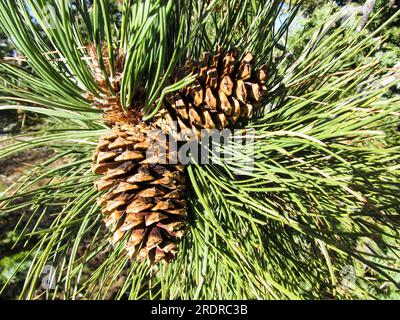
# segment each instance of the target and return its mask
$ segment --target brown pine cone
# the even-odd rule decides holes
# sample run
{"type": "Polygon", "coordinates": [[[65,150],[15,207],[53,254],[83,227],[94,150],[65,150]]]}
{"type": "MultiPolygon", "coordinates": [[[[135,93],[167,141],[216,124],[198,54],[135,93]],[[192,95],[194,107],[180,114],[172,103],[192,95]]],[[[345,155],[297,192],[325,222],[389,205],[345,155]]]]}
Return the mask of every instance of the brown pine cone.
{"type": "Polygon", "coordinates": [[[136,256],[139,261],[147,258],[153,263],[163,260],[168,261],[175,256],[177,249],[177,243],[184,233],[186,210],[186,202],[184,198],[185,185],[184,166],[177,164],[164,164],[172,160],[166,142],[159,139],[158,135],[152,136],[152,132],[155,128],[142,123],[137,125],[115,125],[110,132],[101,138],[93,156],[93,172],[97,175],[104,175],[95,183],[99,191],[107,191],[99,199],[99,203],[102,207],[102,213],[106,216],[105,220],[106,226],[112,230],[113,235],[110,241],[113,245],[127,237],[126,248],[130,257],[136,256]]]}

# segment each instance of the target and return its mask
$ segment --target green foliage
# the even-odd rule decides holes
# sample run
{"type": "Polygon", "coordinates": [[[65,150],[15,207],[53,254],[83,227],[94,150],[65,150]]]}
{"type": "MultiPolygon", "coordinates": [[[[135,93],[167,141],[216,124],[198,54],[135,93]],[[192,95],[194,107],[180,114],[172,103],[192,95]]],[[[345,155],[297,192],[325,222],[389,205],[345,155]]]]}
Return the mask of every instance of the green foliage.
{"type": "MultiPolygon", "coordinates": [[[[355,269],[355,285],[363,297],[370,296],[371,281],[388,282],[398,289],[399,227],[399,199],[400,147],[391,140],[394,121],[398,121],[400,102],[397,96],[383,100],[389,89],[385,84],[380,59],[373,55],[382,40],[379,36],[396,17],[389,19],[373,32],[357,32],[358,20],[353,18],[334,28],[338,15],[331,15],[300,31],[294,41],[287,44],[288,30],[300,8],[296,6],[285,7],[281,1],[124,1],[120,27],[110,20],[108,1],[98,0],[86,11],[86,1],[76,1],[76,8],[70,8],[62,1],[14,1],[10,8],[0,3],[0,26],[14,41],[19,53],[28,60],[32,72],[1,62],[0,79],[8,93],[1,97],[3,109],[13,109],[20,100],[26,103],[23,109],[48,116],[48,126],[39,132],[22,137],[0,151],[0,159],[24,150],[45,146],[55,152],[46,162],[32,168],[0,202],[2,215],[20,213],[21,220],[16,227],[17,243],[26,248],[25,261],[32,259],[20,298],[36,298],[45,265],[57,266],[57,287],[38,293],[47,298],[84,299],[114,298],[145,299],[260,299],[349,298],[353,293],[343,289],[343,270],[350,267],[355,269]],[[98,97],[102,94],[91,73],[86,46],[96,44],[99,60],[105,44],[111,67],[117,47],[126,54],[120,98],[125,108],[134,108],[139,87],[144,87],[146,95],[145,115],[147,120],[158,110],[158,97],[190,82],[190,76],[169,87],[166,81],[175,66],[189,58],[197,59],[203,51],[216,49],[218,45],[253,51],[259,64],[268,66],[268,91],[253,118],[238,127],[253,129],[255,134],[251,148],[228,148],[223,150],[232,157],[214,157],[210,165],[191,164],[187,170],[190,181],[189,200],[189,233],[182,241],[177,258],[168,265],[149,266],[131,261],[125,255],[123,242],[113,249],[107,241],[109,234],[102,225],[90,168],[91,156],[99,136],[107,131],[99,115],[82,95],[88,91],[98,97]],[[54,29],[48,29],[41,7],[49,3],[55,8],[54,29]],[[25,3],[29,6],[42,30],[33,27],[25,3]],[[254,159],[252,171],[244,164],[250,156],[254,159]],[[71,11],[76,9],[82,19],[77,22],[71,11]],[[277,26],[284,9],[287,18],[277,26]]],[[[103,62],[102,70],[106,81],[113,71],[107,71],[103,62]]]]}
{"type": "MultiPolygon", "coordinates": [[[[345,1],[308,1],[302,4],[303,17],[296,21],[305,28],[310,29],[321,24],[321,22],[334,12],[339,12],[345,10],[344,6],[348,7],[347,11],[360,15],[360,13],[351,8],[358,8],[366,1],[354,1],[350,3],[345,1]]],[[[400,53],[399,49],[400,37],[400,28],[398,27],[400,20],[398,16],[382,30],[379,35],[386,37],[381,46],[376,53],[384,67],[392,67],[400,61],[400,53]]],[[[383,24],[399,11],[399,5],[395,2],[384,0],[377,0],[364,31],[367,34],[376,30],[383,24]]],[[[292,34],[294,40],[301,30],[297,30],[296,34],[292,34]]],[[[341,19],[336,23],[341,23],[346,15],[343,15],[341,19]]]]}
{"type": "MultiPolygon", "coordinates": [[[[398,29],[399,15],[384,28],[378,33],[385,37],[383,41],[372,53],[361,51],[357,60],[364,60],[366,56],[370,59],[379,61],[380,65],[386,69],[381,70],[383,74],[392,73],[385,68],[391,68],[400,62],[400,54],[399,47],[396,43],[398,29]]],[[[331,3],[318,4],[310,2],[306,5],[303,5],[306,15],[296,20],[297,23],[303,26],[306,30],[311,29],[317,26],[333,12],[338,12],[341,8],[331,3]]],[[[398,291],[395,286],[389,284],[383,281],[376,281],[376,279],[370,281],[359,290],[353,290],[352,295],[356,298],[364,298],[370,295],[377,298],[396,299],[398,291]]],[[[398,10],[395,4],[392,4],[388,1],[382,1],[378,0],[375,4],[374,10],[368,22],[364,36],[368,36],[369,33],[374,31],[394,15],[398,10]]],[[[399,123],[398,117],[388,117],[381,126],[388,126],[387,137],[387,142],[391,145],[399,145],[398,123],[399,123]]],[[[301,33],[305,31],[298,27],[290,36],[291,41],[296,41],[301,33]]],[[[386,97],[398,97],[396,93],[396,82],[393,82],[392,90],[385,94],[386,97]]],[[[304,39],[303,42],[296,42],[296,46],[292,46],[296,50],[301,50],[309,39],[304,39]]],[[[359,272],[364,273],[363,266],[358,267],[359,272]]],[[[392,274],[398,284],[398,275],[392,274]]],[[[393,245],[398,247],[398,242],[394,242],[393,245]]],[[[336,3],[342,6],[346,3],[336,3]]],[[[393,261],[399,261],[395,256],[393,261]]],[[[330,31],[334,32],[335,28],[330,31]]],[[[395,70],[394,74],[398,74],[395,70]]],[[[395,266],[398,267],[398,262],[395,266]]]]}
{"type": "Polygon", "coordinates": [[[26,254],[24,251],[15,255],[8,257],[6,257],[0,260],[0,285],[2,286],[8,282],[10,278],[15,279],[23,279],[29,267],[30,261],[25,261],[21,266],[21,261],[23,261],[26,254]]]}
{"type": "Polygon", "coordinates": [[[7,229],[4,225],[7,221],[9,217],[2,215],[1,218],[0,228],[1,232],[0,241],[0,286],[2,287],[7,286],[6,293],[6,298],[12,298],[16,297],[23,284],[23,279],[25,279],[27,272],[32,261],[27,257],[27,253],[20,247],[18,251],[12,249],[19,235],[12,231],[6,231],[7,229]]]}

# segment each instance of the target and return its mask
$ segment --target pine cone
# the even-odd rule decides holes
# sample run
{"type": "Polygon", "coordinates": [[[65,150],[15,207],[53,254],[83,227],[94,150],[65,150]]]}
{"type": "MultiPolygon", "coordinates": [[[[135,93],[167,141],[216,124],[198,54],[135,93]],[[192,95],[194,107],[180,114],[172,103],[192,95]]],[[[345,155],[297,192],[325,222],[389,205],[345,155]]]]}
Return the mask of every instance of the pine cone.
{"type": "MultiPolygon", "coordinates": [[[[105,45],[102,46],[101,51],[103,59],[103,63],[106,74],[104,76],[97,54],[95,45],[91,45],[87,47],[88,55],[88,63],[93,74],[94,81],[101,90],[98,97],[89,92],[85,92],[85,98],[92,101],[93,107],[106,111],[106,116],[110,113],[116,114],[117,112],[119,117],[124,116],[121,107],[119,94],[120,88],[120,83],[122,75],[124,56],[120,50],[115,50],[114,54],[115,58],[114,65],[114,74],[112,77],[111,67],[108,56],[108,47],[105,45]]],[[[107,123],[112,123],[107,119],[105,119],[107,123]]]]}
{"type": "Polygon", "coordinates": [[[106,216],[105,220],[106,226],[112,230],[113,235],[110,241],[113,245],[124,238],[129,237],[126,243],[126,249],[130,257],[136,256],[139,261],[147,258],[153,263],[160,261],[169,261],[176,253],[178,240],[183,236],[185,223],[186,203],[184,196],[185,180],[182,165],[166,164],[172,162],[174,154],[168,148],[168,143],[159,137],[153,127],[142,123],[137,125],[115,125],[108,134],[102,136],[94,153],[92,167],[94,174],[104,176],[95,183],[99,191],[106,191],[104,195],[99,198],[99,203],[102,207],[102,213],[106,216]]]}
{"type": "Polygon", "coordinates": [[[235,49],[225,52],[221,49],[216,53],[204,53],[200,62],[187,62],[185,67],[177,71],[171,82],[176,81],[191,73],[197,75],[195,81],[190,85],[176,92],[167,94],[163,101],[164,106],[155,118],[156,125],[176,137],[181,131],[192,132],[197,138],[201,137],[200,129],[222,129],[235,124],[239,118],[246,118],[250,117],[254,109],[260,101],[261,95],[266,89],[266,68],[263,66],[254,71],[254,56],[250,53],[246,53],[241,60],[238,59],[239,53],[235,49]]]}

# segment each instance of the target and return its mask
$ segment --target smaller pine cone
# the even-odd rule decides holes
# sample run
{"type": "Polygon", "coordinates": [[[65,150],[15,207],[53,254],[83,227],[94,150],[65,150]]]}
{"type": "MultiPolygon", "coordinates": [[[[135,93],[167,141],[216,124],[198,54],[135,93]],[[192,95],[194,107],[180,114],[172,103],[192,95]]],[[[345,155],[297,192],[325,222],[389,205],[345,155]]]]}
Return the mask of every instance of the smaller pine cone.
{"type": "Polygon", "coordinates": [[[163,101],[163,107],[155,118],[156,125],[177,138],[180,132],[189,132],[197,138],[201,137],[201,129],[222,129],[234,125],[241,118],[249,118],[261,99],[261,94],[266,91],[266,69],[264,65],[255,70],[254,65],[254,56],[250,53],[245,53],[243,57],[239,60],[239,52],[235,49],[227,51],[221,49],[215,53],[204,53],[200,61],[188,61],[184,68],[179,69],[172,78],[171,82],[178,80],[189,74],[193,73],[196,77],[195,81],[190,85],[178,91],[167,94],[163,101]]]}
{"type": "Polygon", "coordinates": [[[95,183],[99,191],[105,191],[98,201],[102,208],[102,212],[105,216],[105,224],[113,233],[110,242],[114,245],[120,241],[127,238],[126,249],[130,257],[136,256],[137,260],[141,261],[147,258],[152,263],[171,260],[176,254],[178,241],[184,234],[186,211],[186,202],[184,198],[185,181],[184,172],[184,166],[177,164],[165,164],[172,161],[173,153],[168,151],[168,143],[159,138],[154,127],[141,123],[137,125],[117,125],[112,128],[109,133],[101,137],[93,156],[93,164],[92,169],[95,175],[104,175],[95,183]]]}
{"type": "Polygon", "coordinates": [[[115,50],[114,55],[115,58],[114,63],[114,74],[112,77],[111,67],[108,56],[108,47],[104,44],[101,49],[101,53],[103,60],[102,62],[104,66],[106,74],[103,74],[100,62],[98,58],[95,45],[91,45],[87,47],[88,55],[88,63],[93,75],[94,81],[101,90],[98,96],[94,96],[92,93],[88,92],[84,95],[88,100],[92,101],[93,107],[97,109],[101,109],[108,112],[115,112],[120,110],[120,100],[119,96],[120,86],[120,82],[122,77],[123,63],[124,56],[120,50],[115,50]]]}

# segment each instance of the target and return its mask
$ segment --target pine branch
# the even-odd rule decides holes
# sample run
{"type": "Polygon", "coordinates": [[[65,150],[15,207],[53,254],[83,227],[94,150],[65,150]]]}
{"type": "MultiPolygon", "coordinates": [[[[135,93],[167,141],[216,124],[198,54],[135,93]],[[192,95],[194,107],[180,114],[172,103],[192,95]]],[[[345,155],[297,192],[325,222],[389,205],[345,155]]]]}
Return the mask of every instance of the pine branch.
{"type": "Polygon", "coordinates": [[[276,22],[281,17],[284,7],[282,1],[141,1],[123,1],[120,27],[112,23],[108,1],[99,0],[88,10],[86,1],[76,1],[76,7],[68,7],[64,1],[27,1],[17,0],[8,8],[3,1],[0,5],[0,26],[8,33],[32,71],[1,62],[1,110],[21,108],[47,115],[49,125],[40,132],[24,136],[0,150],[0,159],[39,146],[51,149],[54,153],[46,162],[33,168],[0,201],[1,216],[22,212],[21,222],[16,226],[19,244],[26,249],[25,259],[31,261],[21,298],[35,298],[43,267],[49,263],[58,266],[56,289],[40,292],[50,298],[79,299],[119,298],[142,299],[247,299],[349,298],[350,294],[343,286],[341,274],[346,267],[355,268],[355,286],[369,286],[363,270],[368,270],[377,281],[387,281],[397,286],[399,246],[398,195],[400,148],[392,139],[392,131],[400,113],[400,98],[381,99],[389,90],[382,83],[382,71],[377,60],[371,59],[370,54],[377,44],[375,38],[395,17],[367,35],[357,32],[358,24],[355,19],[347,19],[345,24],[333,27],[343,16],[343,12],[304,32],[297,41],[306,44],[296,51],[286,42],[286,35],[300,7],[289,6],[278,28],[276,22]],[[237,128],[254,130],[250,144],[217,145],[220,155],[213,148],[209,164],[192,163],[187,167],[188,189],[188,233],[181,243],[176,258],[170,264],[153,266],[128,259],[124,251],[129,237],[124,237],[112,247],[107,240],[114,233],[103,227],[100,209],[95,199],[101,195],[94,187],[90,165],[99,137],[109,131],[95,107],[121,103],[127,112],[138,105],[144,108],[145,120],[150,120],[161,105],[164,94],[177,91],[195,79],[190,75],[175,83],[167,82],[176,67],[182,67],[186,60],[197,60],[204,51],[215,51],[218,45],[256,52],[259,65],[267,65],[266,91],[252,117],[237,122],[237,128]],[[43,6],[52,4],[54,29],[47,29],[43,6]],[[37,23],[31,20],[30,13],[37,18],[37,23]]]}

